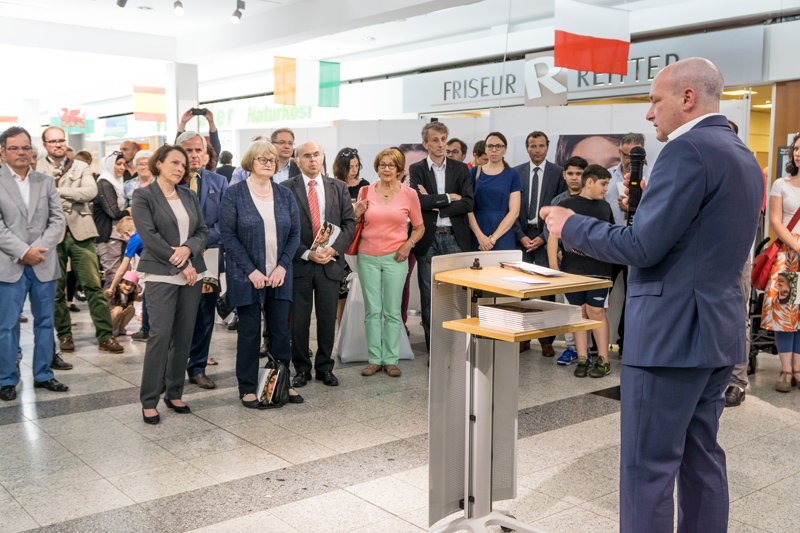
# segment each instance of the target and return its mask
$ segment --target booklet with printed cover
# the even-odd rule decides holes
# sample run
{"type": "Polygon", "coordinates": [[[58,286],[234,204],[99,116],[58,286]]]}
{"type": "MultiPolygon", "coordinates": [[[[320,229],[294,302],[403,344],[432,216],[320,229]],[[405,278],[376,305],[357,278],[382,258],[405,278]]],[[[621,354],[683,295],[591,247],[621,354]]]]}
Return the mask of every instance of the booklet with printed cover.
{"type": "Polygon", "coordinates": [[[339,227],[331,223],[326,221],[320,228],[310,249],[312,251],[317,252],[332,245],[338,237],[341,231],[339,227]]]}

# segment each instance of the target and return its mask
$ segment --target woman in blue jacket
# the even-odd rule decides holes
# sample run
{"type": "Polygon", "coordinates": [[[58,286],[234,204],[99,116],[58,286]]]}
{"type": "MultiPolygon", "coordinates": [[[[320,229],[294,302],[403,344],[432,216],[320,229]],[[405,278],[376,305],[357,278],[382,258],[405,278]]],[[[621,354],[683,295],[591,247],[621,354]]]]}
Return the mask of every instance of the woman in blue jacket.
{"type": "MultiPolygon", "coordinates": [[[[237,308],[239,317],[236,368],[240,397],[244,406],[250,408],[267,408],[256,397],[261,329],[261,310],[264,305],[267,321],[275,326],[269,328],[271,353],[289,369],[291,358],[288,321],[292,292],[292,260],[300,241],[299,212],[291,190],[273,183],[271,179],[276,170],[278,152],[272,144],[266,141],[256,141],[249,146],[241,161],[242,168],[251,173],[249,179],[236,183],[227,189],[221,204],[220,227],[226,258],[227,305],[237,308]]],[[[303,398],[292,389],[290,393],[290,403],[303,403],[303,398]]]]}

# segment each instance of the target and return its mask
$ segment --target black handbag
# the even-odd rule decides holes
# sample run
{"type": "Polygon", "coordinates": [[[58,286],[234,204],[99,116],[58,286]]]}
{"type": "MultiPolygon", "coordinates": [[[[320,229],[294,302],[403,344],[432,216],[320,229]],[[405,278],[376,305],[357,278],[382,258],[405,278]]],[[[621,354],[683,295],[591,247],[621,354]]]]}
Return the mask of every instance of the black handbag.
{"type": "Polygon", "coordinates": [[[267,406],[271,408],[279,408],[289,402],[289,371],[283,363],[276,360],[271,354],[266,354],[267,361],[264,368],[260,369],[259,374],[258,388],[256,394],[259,401],[263,406],[267,406]]]}
{"type": "Polygon", "coordinates": [[[233,312],[233,308],[226,305],[226,294],[220,294],[216,302],[216,310],[220,317],[224,320],[233,312]]]}

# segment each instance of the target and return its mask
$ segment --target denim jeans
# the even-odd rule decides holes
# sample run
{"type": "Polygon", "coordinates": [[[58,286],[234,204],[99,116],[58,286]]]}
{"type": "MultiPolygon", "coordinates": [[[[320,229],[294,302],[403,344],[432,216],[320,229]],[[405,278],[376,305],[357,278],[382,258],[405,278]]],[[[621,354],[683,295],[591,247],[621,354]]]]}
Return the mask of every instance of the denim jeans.
{"type": "Polygon", "coordinates": [[[457,242],[454,235],[445,233],[436,233],[433,242],[427,252],[423,255],[417,255],[417,262],[418,282],[419,286],[422,316],[422,323],[425,334],[426,348],[430,352],[430,325],[431,303],[431,261],[434,256],[461,253],[462,251],[457,242]]]}
{"type": "Polygon", "coordinates": [[[29,295],[34,326],[34,343],[33,372],[35,381],[41,382],[53,379],[54,375],[50,367],[53,357],[53,321],[56,281],[40,282],[31,267],[26,265],[21,278],[13,283],[0,282],[0,356],[0,386],[16,386],[20,381],[15,362],[19,337],[13,332],[18,323],[26,296],[29,295]]]}

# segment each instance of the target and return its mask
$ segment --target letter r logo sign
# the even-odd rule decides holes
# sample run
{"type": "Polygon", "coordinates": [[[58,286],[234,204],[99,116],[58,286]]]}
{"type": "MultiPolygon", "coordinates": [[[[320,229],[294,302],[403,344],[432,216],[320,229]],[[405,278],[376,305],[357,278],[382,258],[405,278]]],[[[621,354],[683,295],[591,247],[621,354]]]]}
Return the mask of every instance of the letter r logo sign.
{"type": "Polygon", "coordinates": [[[567,90],[566,81],[566,71],[560,67],[554,66],[554,59],[551,52],[547,55],[529,54],[526,58],[524,70],[525,79],[526,105],[557,105],[566,103],[567,90]],[[543,98],[547,101],[528,102],[545,97],[543,98]],[[543,93],[542,88],[547,89],[543,93]]]}

